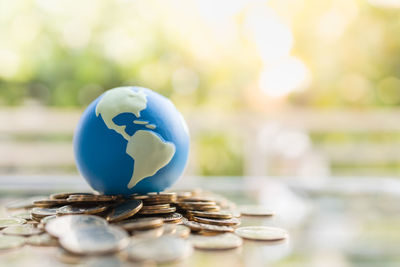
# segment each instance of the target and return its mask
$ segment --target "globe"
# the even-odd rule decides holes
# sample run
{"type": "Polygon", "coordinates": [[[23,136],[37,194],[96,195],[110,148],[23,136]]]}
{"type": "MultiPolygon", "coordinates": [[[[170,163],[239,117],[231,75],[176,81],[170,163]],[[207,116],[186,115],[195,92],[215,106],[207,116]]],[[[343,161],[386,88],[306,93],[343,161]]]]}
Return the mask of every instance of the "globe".
{"type": "Polygon", "coordinates": [[[127,195],[135,193],[161,192],[172,185],[182,174],[187,161],[189,148],[189,133],[183,117],[170,100],[149,89],[133,86],[131,87],[119,87],[108,90],[92,102],[83,113],[74,134],[74,151],[76,164],[79,171],[93,189],[103,194],[118,194],[127,195]]]}

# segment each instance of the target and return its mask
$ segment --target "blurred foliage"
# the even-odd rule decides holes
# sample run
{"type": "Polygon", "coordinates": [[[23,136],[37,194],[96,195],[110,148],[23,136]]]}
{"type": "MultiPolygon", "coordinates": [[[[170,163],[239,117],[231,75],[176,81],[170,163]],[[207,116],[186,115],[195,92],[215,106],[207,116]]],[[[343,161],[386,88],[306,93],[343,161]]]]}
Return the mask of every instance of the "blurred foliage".
{"type": "MultiPolygon", "coordinates": [[[[137,85],[151,88],[170,98],[185,113],[195,112],[200,108],[211,109],[216,112],[232,113],[247,110],[266,113],[278,103],[315,108],[340,107],[361,109],[398,106],[400,102],[400,33],[399,6],[396,1],[374,0],[367,1],[355,0],[277,0],[263,1],[243,0],[233,1],[191,0],[85,1],[18,0],[12,1],[0,0],[0,105],[24,105],[32,102],[47,106],[66,107],[84,107],[108,88],[125,85],[137,85]]],[[[243,173],[243,143],[231,134],[211,133],[195,140],[201,175],[239,175],[243,173]]],[[[393,140],[391,135],[369,133],[363,137],[337,133],[312,133],[312,141],[351,142],[355,140],[384,141],[393,140]]]]}

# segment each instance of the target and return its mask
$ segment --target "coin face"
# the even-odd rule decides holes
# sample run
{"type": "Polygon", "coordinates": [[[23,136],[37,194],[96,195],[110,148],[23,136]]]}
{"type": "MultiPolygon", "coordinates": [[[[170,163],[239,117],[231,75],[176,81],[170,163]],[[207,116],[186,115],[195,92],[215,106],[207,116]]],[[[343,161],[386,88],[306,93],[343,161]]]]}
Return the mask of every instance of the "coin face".
{"type": "Polygon", "coordinates": [[[2,229],[11,226],[17,225],[21,225],[26,223],[26,221],[25,219],[17,218],[0,218],[0,229],[2,229]]]}
{"type": "Polygon", "coordinates": [[[242,216],[273,216],[275,213],[271,210],[266,207],[254,205],[244,205],[246,206],[241,206],[240,205],[239,210],[242,216]]]}
{"type": "Polygon", "coordinates": [[[187,238],[190,234],[190,228],[187,227],[183,225],[171,224],[164,224],[163,227],[163,235],[171,235],[177,237],[183,238],[187,238]]]}
{"type": "Polygon", "coordinates": [[[134,218],[122,221],[116,225],[119,226],[128,231],[140,230],[144,230],[151,229],[159,227],[163,225],[163,218],[152,217],[150,218],[134,218]]]}
{"type": "Polygon", "coordinates": [[[235,230],[235,233],[239,236],[246,239],[256,240],[267,241],[273,241],[280,240],[288,238],[288,234],[286,230],[279,228],[263,226],[249,226],[247,227],[242,227],[235,230]]]}
{"type": "Polygon", "coordinates": [[[84,227],[74,228],[66,235],[62,235],[59,240],[62,247],[68,251],[72,253],[83,255],[97,255],[116,252],[126,247],[129,243],[129,237],[127,233],[122,229],[118,227],[106,225],[100,226],[88,226],[84,227]]]}
{"type": "Polygon", "coordinates": [[[30,224],[27,224],[23,225],[18,225],[10,226],[2,230],[2,233],[6,235],[10,235],[27,236],[35,235],[39,234],[43,232],[43,230],[36,227],[33,227],[35,226],[30,224]]]}
{"type": "Polygon", "coordinates": [[[178,261],[183,259],[187,257],[191,254],[193,250],[191,244],[187,241],[183,239],[171,236],[162,236],[158,238],[142,240],[134,243],[127,250],[128,256],[130,260],[135,261],[147,261],[145,260],[153,261],[159,264],[168,263],[178,261]]]}
{"type": "Polygon", "coordinates": [[[211,236],[192,235],[189,239],[189,240],[195,248],[199,249],[212,250],[220,250],[233,249],[241,246],[243,242],[241,238],[235,234],[229,233],[219,235],[211,236]]]}
{"type": "Polygon", "coordinates": [[[210,224],[214,225],[229,226],[236,226],[240,224],[240,220],[236,219],[238,218],[226,219],[215,219],[205,218],[193,216],[193,220],[200,223],[210,224]]]}
{"type": "Polygon", "coordinates": [[[143,202],[141,200],[137,200],[133,199],[134,200],[128,200],[122,203],[113,206],[110,212],[106,217],[107,221],[113,222],[117,222],[123,220],[132,216],[138,212],[142,207],[143,206],[143,202]]]}
{"type": "Polygon", "coordinates": [[[23,246],[25,243],[25,238],[20,236],[16,236],[0,235],[0,251],[5,250],[11,249],[23,246]]]}
{"type": "Polygon", "coordinates": [[[214,212],[200,211],[188,211],[189,214],[193,216],[205,218],[220,219],[231,219],[233,216],[231,212],[225,211],[214,212]]]}
{"type": "Polygon", "coordinates": [[[108,206],[102,205],[96,206],[84,204],[77,204],[73,205],[68,205],[61,207],[57,209],[57,214],[60,215],[64,215],[83,214],[95,214],[100,213],[104,211],[108,208],[108,206]]]}
{"type": "Polygon", "coordinates": [[[213,225],[195,222],[193,221],[186,221],[185,220],[184,225],[188,227],[193,231],[199,231],[203,230],[211,232],[233,232],[234,230],[232,227],[226,226],[213,225]]]}
{"type": "Polygon", "coordinates": [[[47,222],[45,228],[46,232],[55,237],[60,237],[65,234],[67,234],[72,231],[72,229],[81,227],[92,226],[104,226],[108,224],[106,220],[100,217],[92,215],[68,215],[64,216],[61,216],[47,222]]]}

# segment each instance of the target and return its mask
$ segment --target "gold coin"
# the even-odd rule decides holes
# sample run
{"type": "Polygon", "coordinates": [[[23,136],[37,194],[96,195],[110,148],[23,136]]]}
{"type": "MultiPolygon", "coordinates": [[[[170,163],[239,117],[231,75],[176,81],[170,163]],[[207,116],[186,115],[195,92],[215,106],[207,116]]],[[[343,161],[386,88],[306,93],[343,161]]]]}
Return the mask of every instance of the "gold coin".
{"type": "Polygon", "coordinates": [[[83,192],[76,193],[75,191],[75,193],[69,192],[61,192],[63,193],[58,193],[52,194],[50,195],[50,199],[67,199],[69,196],[74,195],[82,195],[80,196],[85,195],[94,195],[93,193],[85,192],[81,193],[83,192]]]}
{"type": "Polygon", "coordinates": [[[60,206],[65,205],[70,203],[65,199],[42,199],[40,200],[35,200],[33,203],[35,207],[49,207],[60,206]]]}
{"type": "Polygon", "coordinates": [[[209,203],[216,204],[214,199],[212,198],[197,196],[193,196],[195,197],[190,197],[183,199],[185,200],[180,201],[184,203],[189,202],[196,202],[209,203]]]}
{"type": "Polygon", "coordinates": [[[10,226],[2,230],[2,233],[6,235],[10,235],[27,236],[35,235],[39,234],[43,232],[43,230],[35,227],[34,226],[29,224],[24,224],[26,225],[18,225],[10,226]]]}
{"type": "Polygon", "coordinates": [[[172,213],[176,211],[176,208],[174,207],[169,207],[171,208],[166,208],[155,210],[141,210],[137,213],[140,214],[144,214],[148,215],[157,214],[161,214],[172,213]]]}
{"type": "Polygon", "coordinates": [[[43,234],[30,236],[26,239],[26,243],[33,246],[58,246],[58,241],[57,239],[52,237],[46,233],[43,234]]]}
{"type": "Polygon", "coordinates": [[[273,241],[280,240],[288,238],[288,234],[286,230],[279,228],[263,226],[250,226],[246,227],[242,227],[235,230],[235,233],[241,237],[247,239],[265,241],[273,241]]]}
{"type": "Polygon", "coordinates": [[[273,216],[275,213],[271,210],[265,207],[256,205],[246,205],[244,206],[240,206],[239,209],[242,216],[273,216]]]}
{"type": "Polygon", "coordinates": [[[0,218],[0,229],[2,229],[11,226],[17,225],[21,225],[26,223],[26,221],[25,219],[17,218],[0,218]]]}
{"type": "Polygon", "coordinates": [[[210,206],[214,206],[217,204],[213,201],[208,201],[204,202],[200,201],[189,202],[183,201],[185,202],[177,202],[176,204],[181,207],[197,207],[210,206]]]}
{"type": "Polygon", "coordinates": [[[33,197],[25,199],[16,200],[7,204],[6,203],[6,208],[9,210],[25,209],[32,208],[34,207],[33,203],[34,201],[46,198],[45,196],[36,196],[34,197],[33,197]]]}
{"type": "Polygon", "coordinates": [[[190,228],[187,227],[183,225],[171,224],[164,224],[163,227],[163,235],[170,235],[182,238],[187,238],[190,234],[190,228]]]}
{"type": "Polygon", "coordinates": [[[139,230],[144,230],[151,229],[159,227],[163,225],[163,219],[161,218],[154,217],[150,218],[134,218],[130,219],[120,222],[115,225],[119,226],[128,231],[139,230]]]}
{"type": "Polygon", "coordinates": [[[81,204],[76,204],[74,205],[68,205],[61,207],[57,209],[57,215],[64,215],[83,214],[96,214],[100,213],[104,211],[109,207],[107,206],[101,205],[97,206],[81,204]]]}
{"type": "Polygon", "coordinates": [[[233,249],[241,246],[243,243],[242,239],[238,236],[234,234],[230,233],[224,233],[226,234],[222,234],[215,236],[210,236],[192,235],[189,239],[189,240],[195,248],[199,249],[212,250],[222,250],[233,249]]]}
{"type": "Polygon", "coordinates": [[[233,232],[234,230],[232,227],[226,226],[213,225],[207,224],[191,221],[186,221],[185,220],[184,225],[189,227],[192,231],[199,231],[203,230],[211,232],[233,232]]]}
{"type": "Polygon", "coordinates": [[[61,216],[51,220],[46,223],[45,228],[46,232],[55,237],[60,237],[63,235],[68,234],[73,230],[71,229],[89,226],[103,226],[108,224],[106,220],[100,217],[93,215],[64,215],[66,216],[61,216]]]}
{"type": "Polygon", "coordinates": [[[117,205],[113,206],[111,210],[106,217],[107,221],[111,222],[115,222],[123,220],[132,216],[138,212],[142,207],[144,203],[140,200],[136,200],[132,199],[134,200],[128,200],[117,205]]]}
{"type": "Polygon", "coordinates": [[[104,225],[102,226],[88,226],[84,227],[72,228],[68,234],[62,235],[59,241],[61,246],[66,250],[72,253],[83,255],[96,255],[116,252],[121,250],[125,248],[129,243],[129,237],[125,230],[114,226],[104,225]]]}
{"type": "Polygon", "coordinates": [[[160,204],[156,205],[145,205],[140,209],[143,210],[155,210],[167,208],[170,208],[170,204],[160,204]]]}
{"type": "Polygon", "coordinates": [[[0,251],[11,249],[23,246],[25,243],[25,238],[21,236],[14,236],[0,235],[0,251]]]}
{"type": "Polygon", "coordinates": [[[225,211],[214,212],[198,211],[188,211],[188,212],[190,215],[204,218],[223,219],[231,219],[233,216],[231,212],[225,211]]]}
{"type": "Polygon", "coordinates": [[[128,254],[128,258],[133,261],[151,261],[155,262],[159,264],[169,263],[178,261],[190,256],[193,250],[191,244],[187,241],[183,239],[171,236],[162,236],[158,238],[140,240],[134,243],[126,250],[128,254]]]}
{"type": "Polygon", "coordinates": [[[41,218],[48,216],[56,215],[57,213],[57,209],[55,208],[40,208],[36,207],[31,210],[32,219],[36,219],[35,220],[39,219],[39,222],[41,218]]]}
{"type": "Polygon", "coordinates": [[[216,225],[232,226],[236,226],[240,224],[240,222],[237,218],[227,219],[214,219],[198,217],[194,216],[193,219],[195,221],[201,223],[216,225]]]}

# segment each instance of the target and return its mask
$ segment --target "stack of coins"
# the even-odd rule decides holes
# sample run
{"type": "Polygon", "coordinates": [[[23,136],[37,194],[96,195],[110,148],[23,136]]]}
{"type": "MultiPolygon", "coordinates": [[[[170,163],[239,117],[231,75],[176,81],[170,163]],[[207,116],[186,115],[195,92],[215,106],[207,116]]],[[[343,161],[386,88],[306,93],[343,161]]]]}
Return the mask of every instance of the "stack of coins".
{"type": "MultiPolygon", "coordinates": [[[[63,261],[75,261],[87,256],[119,253],[124,255],[124,260],[137,261],[153,261],[157,263],[166,263],[183,259],[191,254],[192,248],[216,250],[221,249],[232,249],[242,245],[242,239],[265,240],[280,240],[288,237],[287,232],[282,229],[261,226],[239,228],[241,214],[231,208],[236,205],[222,196],[196,189],[189,191],[150,193],[143,195],[136,194],[128,196],[112,195],[102,195],[86,192],[56,193],[46,197],[37,197],[10,203],[6,207],[11,213],[11,218],[0,218],[0,251],[21,246],[28,244],[34,246],[60,246],[59,259],[63,261]]],[[[248,216],[272,216],[273,212],[262,207],[250,206],[243,208],[242,214],[248,216]]]]}

